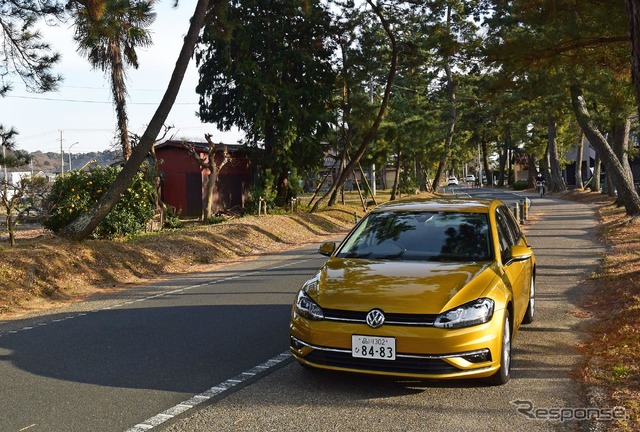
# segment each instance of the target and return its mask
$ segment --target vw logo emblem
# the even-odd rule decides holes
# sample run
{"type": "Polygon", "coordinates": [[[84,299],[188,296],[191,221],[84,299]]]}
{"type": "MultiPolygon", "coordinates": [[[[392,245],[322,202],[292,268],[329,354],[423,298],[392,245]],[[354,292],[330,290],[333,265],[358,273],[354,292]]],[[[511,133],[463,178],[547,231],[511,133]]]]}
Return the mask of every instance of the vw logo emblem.
{"type": "Polygon", "coordinates": [[[378,309],[373,309],[367,314],[366,319],[366,323],[372,328],[378,328],[383,325],[385,321],[385,317],[382,311],[378,309]]]}

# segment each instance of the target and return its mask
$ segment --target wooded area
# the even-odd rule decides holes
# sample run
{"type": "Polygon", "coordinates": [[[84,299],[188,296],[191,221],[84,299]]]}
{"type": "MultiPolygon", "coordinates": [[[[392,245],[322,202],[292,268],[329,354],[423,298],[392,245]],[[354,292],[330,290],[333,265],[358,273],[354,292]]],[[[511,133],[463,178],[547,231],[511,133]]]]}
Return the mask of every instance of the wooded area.
{"type": "MultiPolygon", "coordinates": [[[[568,150],[588,139],[628,215],[640,216],[640,201],[628,161],[638,152],[638,96],[640,92],[639,0],[620,3],[589,0],[556,2],[551,0],[430,0],[332,0],[322,1],[278,0],[199,0],[167,93],[114,184],[91,211],[66,228],[61,235],[82,240],[125,189],[156,140],[191,57],[195,56],[199,72],[200,118],[226,130],[234,126],[246,133],[247,145],[264,150],[257,163],[264,187],[277,191],[279,204],[287,202],[290,179],[304,177],[314,182],[330,154],[340,170],[336,180],[314,206],[335,204],[339,191],[356,167],[399,167],[393,189],[435,189],[447,174],[464,175],[469,166],[478,177],[497,163],[498,186],[509,182],[511,164],[516,160],[529,168],[530,182],[537,171],[543,173],[552,192],[567,188],[562,172],[568,150]]],[[[70,16],[74,20],[78,43],[90,54],[90,37],[92,26],[103,33],[109,28],[112,42],[122,44],[120,57],[87,57],[104,68],[122,68],[123,55],[149,43],[145,31],[154,14],[151,0],[114,0],[72,1],[65,12],[55,0],[20,1],[31,8],[1,9],[5,38],[13,31],[13,51],[5,51],[5,58],[33,59],[22,65],[4,60],[3,83],[16,76],[26,77],[37,91],[50,91],[60,80],[52,73],[56,60],[55,49],[26,36],[34,18],[70,16]],[[140,11],[129,20],[113,18],[119,10],[140,11]]],[[[125,88],[120,87],[113,97],[120,124],[127,121],[118,100],[125,88]]],[[[135,55],[128,62],[135,67],[135,55]]],[[[92,42],[105,44],[99,37],[92,42]]]]}

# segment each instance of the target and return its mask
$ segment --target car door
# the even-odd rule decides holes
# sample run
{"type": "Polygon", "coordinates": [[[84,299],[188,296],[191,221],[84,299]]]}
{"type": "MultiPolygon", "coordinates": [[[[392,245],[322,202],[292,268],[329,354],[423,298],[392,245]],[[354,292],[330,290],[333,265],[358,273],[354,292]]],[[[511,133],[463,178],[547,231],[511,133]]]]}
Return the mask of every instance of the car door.
{"type": "Polygon", "coordinates": [[[523,242],[522,236],[520,231],[506,206],[501,206],[496,209],[496,221],[498,237],[500,242],[500,249],[502,262],[504,271],[512,290],[514,305],[514,323],[520,323],[524,315],[528,303],[529,291],[529,261],[510,261],[510,252],[512,246],[523,242]]]}

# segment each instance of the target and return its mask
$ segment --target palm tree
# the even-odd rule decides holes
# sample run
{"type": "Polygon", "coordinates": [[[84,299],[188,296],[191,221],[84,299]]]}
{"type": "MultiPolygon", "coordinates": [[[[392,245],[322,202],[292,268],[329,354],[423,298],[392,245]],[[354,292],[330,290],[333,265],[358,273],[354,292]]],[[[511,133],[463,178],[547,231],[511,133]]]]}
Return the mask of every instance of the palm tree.
{"type": "Polygon", "coordinates": [[[94,69],[99,69],[110,76],[112,95],[117,117],[117,125],[124,161],[128,160],[131,154],[131,145],[127,126],[128,120],[126,109],[126,66],[139,67],[136,49],[140,47],[148,47],[153,43],[148,28],[154,22],[156,15],[153,11],[153,0],[106,0],[98,2],[75,3],[75,34],[74,39],[78,44],[78,52],[89,60],[94,69]]]}

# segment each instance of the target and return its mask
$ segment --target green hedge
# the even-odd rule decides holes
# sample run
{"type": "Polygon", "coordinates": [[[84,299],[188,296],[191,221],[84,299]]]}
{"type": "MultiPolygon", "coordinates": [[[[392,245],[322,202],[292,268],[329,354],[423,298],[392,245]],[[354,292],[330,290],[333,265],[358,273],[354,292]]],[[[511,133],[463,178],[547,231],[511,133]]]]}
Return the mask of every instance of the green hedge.
{"type": "MultiPolygon", "coordinates": [[[[99,167],[86,171],[72,171],[56,178],[48,199],[50,206],[49,216],[44,223],[45,227],[57,233],[91,207],[108,188],[115,179],[120,169],[116,167],[99,167]]],[[[123,193],[118,203],[94,231],[93,237],[102,238],[111,238],[120,237],[144,231],[147,223],[153,218],[154,212],[152,201],[154,190],[153,185],[145,179],[144,174],[141,172],[136,175],[128,189],[123,193]]]]}
{"type": "Polygon", "coordinates": [[[526,180],[519,180],[514,183],[513,182],[512,188],[515,190],[524,190],[528,188],[528,181],[526,180]]]}

